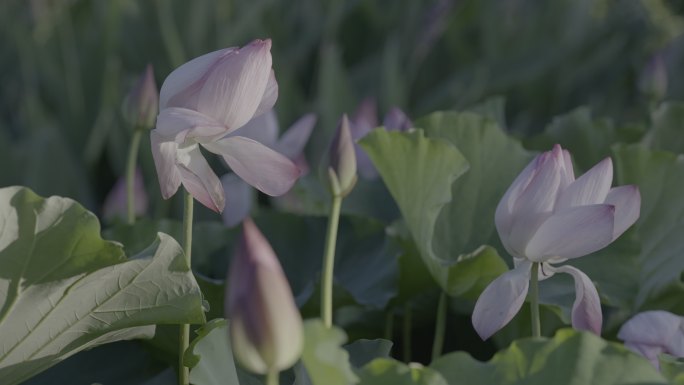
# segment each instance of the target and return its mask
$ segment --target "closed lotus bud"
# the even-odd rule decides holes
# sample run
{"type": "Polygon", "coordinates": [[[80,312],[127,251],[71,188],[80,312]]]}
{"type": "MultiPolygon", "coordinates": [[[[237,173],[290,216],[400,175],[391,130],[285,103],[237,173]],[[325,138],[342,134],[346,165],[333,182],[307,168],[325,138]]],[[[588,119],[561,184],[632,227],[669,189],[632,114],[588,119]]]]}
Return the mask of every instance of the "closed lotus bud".
{"type": "Polygon", "coordinates": [[[330,147],[329,156],[329,163],[327,171],[329,177],[331,190],[334,195],[345,196],[349,194],[355,185],[357,178],[357,168],[355,150],[348,119],[344,114],[330,147]]]}
{"type": "Polygon", "coordinates": [[[255,373],[264,374],[289,368],[299,359],[303,348],[303,329],[301,316],[295,304],[290,287],[273,249],[251,219],[247,218],[243,223],[243,228],[230,270],[226,307],[230,321],[230,336],[235,357],[242,366],[255,373]]]}
{"type": "Polygon", "coordinates": [[[642,71],[639,80],[639,90],[649,98],[655,101],[660,101],[664,99],[667,93],[668,77],[666,64],[662,54],[659,53],[653,56],[642,71]]]}
{"type": "Polygon", "coordinates": [[[148,129],[154,127],[158,109],[159,101],[158,92],[152,67],[149,63],[145,72],[137,81],[134,87],[126,97],[123,104],[123,115],[126,121],[132,126],[137,129],[142,128],[148,129]]]}

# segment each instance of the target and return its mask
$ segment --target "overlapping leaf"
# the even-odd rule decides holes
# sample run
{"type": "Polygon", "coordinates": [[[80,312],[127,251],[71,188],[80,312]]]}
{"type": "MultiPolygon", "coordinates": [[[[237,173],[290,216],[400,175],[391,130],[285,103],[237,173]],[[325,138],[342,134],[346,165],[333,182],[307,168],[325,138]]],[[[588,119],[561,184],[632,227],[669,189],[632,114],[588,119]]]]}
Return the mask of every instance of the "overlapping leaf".
{"type": "Polygon", "coordinates": [[[12,187],[0,189],[0,302],[0,376],[5,384],[16,384],[81,350],[112,341],[149,336],[155,323],[204,322],[199,289],[186,264],[180,246],[170,237],[161,233],[153,244],[127,262],[120,245],[100,239],[97,219],[74,201],[62,197],[41,198],[26,188],[12,187]]]}

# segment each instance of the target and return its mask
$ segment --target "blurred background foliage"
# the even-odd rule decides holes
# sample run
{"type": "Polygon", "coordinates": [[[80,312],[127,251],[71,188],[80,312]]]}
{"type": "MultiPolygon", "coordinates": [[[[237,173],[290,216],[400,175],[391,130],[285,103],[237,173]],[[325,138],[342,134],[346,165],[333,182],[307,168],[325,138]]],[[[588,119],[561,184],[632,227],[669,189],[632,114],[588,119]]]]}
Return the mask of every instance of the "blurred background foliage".
{"type": "MultiPolygon", "coordinates": [[[[105,195],[123,171],[131,130],[121,118],[121,102],[136,78],[149,62],[153,64],[158,86],[175,67],[203,53],[229,46],[243,45],[255,38],[273,38],[274,69],[281,88],[276,108],[283,128],[308,111],[318,113],[319,121],[308,149],[311,161],[316,164],[342,112],[352,113],[364,98],[376,98],[381,114],[393,106],[401,107],[414,119],[437,109],[498,109],[506,127],[518,137],[528,137],[542,131],[554,116],[585,105],[593,116],[612,118],[617,125],[646,123],[654,101],[684,98],[684,81],[675,70],[684,62],[683,18],[684,6],[676,0],[557,0],[545,3],[532,0],[347,0],[251,1],[186,0],[5,0],[0,3],[0,147],[0,185],[23,184],[44,196],[56,194],[74,198],[98,214],[105,195]],[[664,84],[648,63],[659,63],[666,72],[664,84]]],[[[143,142],[141,162],[156,217],[169,216],[174,203],[161,202],[148,142],[143,142]]]]}

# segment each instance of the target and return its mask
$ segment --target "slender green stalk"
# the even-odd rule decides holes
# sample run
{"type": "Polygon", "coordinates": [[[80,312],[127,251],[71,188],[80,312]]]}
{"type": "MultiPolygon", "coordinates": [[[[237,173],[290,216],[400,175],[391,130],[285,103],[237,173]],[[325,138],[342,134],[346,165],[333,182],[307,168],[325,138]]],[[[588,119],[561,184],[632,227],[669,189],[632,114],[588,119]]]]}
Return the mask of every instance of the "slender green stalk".
{"type": "Polygon", "coordinates": [[[412,325],[412,312],[410,303],[406,303],[404,307],[403,330],[403,360],[407,363],[411,361],[411,353],[412,345],[411,347],[412,325]]]}
{"type": "Polygon", "coordinates": [[[445,335],[446,324],[447,310],[447,295],[443,290],[440,295],[437,311],[436,317],[435,328],[435,333],[433,342],[432,353],[432,361],[433,361],[440,357],[442,353],[445,335]]]}
{"type": "Polygon", "coordinates": [[[334,260],[339,220],[342,197],[334,193],[332,201],[328,224],[327,231],[323,264],[323,271],[321,295],[321,316],[327,329],[332,327],[332,305],[333,283],[334,260]]]}
{"type": "Polygon", "coordinates": [[[532,264],[532,272],[530,282],[530,298],[531,310],[532,332],[532,337],[541,337],[540,324],[539,308],[538,293],[538,273],[539,263],[536,262],[532,264]]]}
{"type": "Polygon", "coordinates": [[[394,313],[393,309],[389,309],[386,315],[384,334],[384,339],[392,341],[391,340],[393,339],[394,327],[394,313]]]}
{"type": "Polygon", "coordinates": [[[127,215],[127,223],[131,225],[135,223],[135,199],[134,195],[135,173],[137,158],[143,130],[136,128],[131,139],[127,160],[126,169],[126,193],[127,215]]]}
{"type": "MultiPolygon", "coordinates": [[[[192,234],[193,216],[193,207],[194,201],[192,196],[186,191],[184,191],[184,200],[183,235],[183,248],[188,266],[191,266],[192,234]]],[[[189,345],[189,332],[190,328],[189,324],[182,324],[180,328],[179,341],[179,362],[178,383],[181,385],[189,385],[189,369],[183,364],[183,356],[189,345]]]]}
{"type": "Polygon", "coordinates": [[[276,370],[270,370],[266,375],[266,385],[279,385],[279,372],[276,370]]]}

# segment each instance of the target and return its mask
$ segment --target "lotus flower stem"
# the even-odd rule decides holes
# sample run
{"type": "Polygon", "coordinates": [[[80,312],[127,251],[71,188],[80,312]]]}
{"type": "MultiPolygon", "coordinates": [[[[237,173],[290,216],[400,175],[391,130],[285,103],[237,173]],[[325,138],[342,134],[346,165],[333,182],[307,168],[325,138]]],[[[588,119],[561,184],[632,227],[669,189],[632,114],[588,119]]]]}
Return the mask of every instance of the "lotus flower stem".
{"type": "Polygon", "coordinates": [[[442,353],[445,335],[446,324],[447,310],[447,296],[445,292],[441,291],[437,310],[435,328],[435,333],[433,342],[432,353],[432,361],[433,361],[440,357],[442,353]]]}
{"type": "Polygon", "coordinates": [[[279,385],[279,372],[276,370],[271,370],[273,371],[269,371],[266,375],[266,385],[279,385]]]}
{"type": "Polygon", "coordinates": [[[135,172],[140,143],[143,130],[137,127],[133,132],[129,148],[126,167],[126,192],[127,222],[130,226],[135,223],[135,205],[136,205],[134,193],[135,176],[135,172]]]}
{"type": "Polygon", "coordinates": [[[532,263],[532,271],[530,281],[530,296],[531,312],[532,332],[532,336],[535,338],[541,337],[540,326],[539,304],[538,299],[538,274],[539,262],[532,263]]]}
{"type": "Polygon", "coordinates": [[[327,329],[332,327],[332,307],[333,277],[335,252],[342,197],[337,194],[333,194],[330,214],[328,223],[323,264],[323,272],[321,296],[321,316],[327,329]]]}
{"type": "Polygon", "coordinates": [[[404,306],[403,331],[403,360],[407,363],[411,361],[411,351],[412,347],[411,345],[412,317],[412,313],[411,304],[407,302],[404,306]]]}
{"type": "MultiPolygon", "coordinates": [[[[191,266],[192,235],[193,217],[193,210],[194,198],[189,192],[185,191],[184,196],[185,200],[184,205],[183,230],[183,241],[182,245],[188,266],[191,266]]],[[[179,339],[179,354],[178,383],[181,385],[189,385],[189,368],[183,364],[183,356],[189,345],[189,336],[190,324],[182,324],[180,328],[179,339]]]]}
{"type": "Polygon", "coordinates": [[[384,339],[390,340],[390,342],[393,338],[394,330],[394,313],[393,309],[389,309],[386,315],[385,325],[384,332],[384,339]]]}

